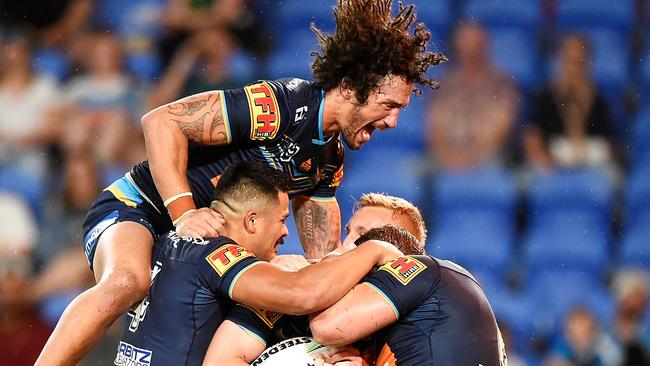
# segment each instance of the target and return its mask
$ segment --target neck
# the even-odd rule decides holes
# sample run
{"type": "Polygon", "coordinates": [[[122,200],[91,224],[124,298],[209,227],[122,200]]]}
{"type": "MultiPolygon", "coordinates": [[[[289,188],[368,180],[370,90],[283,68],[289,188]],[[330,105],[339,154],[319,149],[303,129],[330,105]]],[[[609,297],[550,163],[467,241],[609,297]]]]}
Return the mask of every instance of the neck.
{"type": "Polygon", "coordinates": [[[341,131],[341,127],[338,122],[342,113],[342,107],[346,102],[345,98],[341,94],[338,87],[326,92],[325,97],[322,122],[323,135],[327,137],[341,131]]]}
{"type": "Polygon", "coordinates": [[[233,218],[225,217],[226,221],[224,225],[224,229],[226,233],[226,236],[234,241],[238,244],[244,247],[249,250],[251,249],[248,245],[249,240],[248,240],[243,228],[236,226],[230,223],[235,223],[237,219],[233,218]]]}

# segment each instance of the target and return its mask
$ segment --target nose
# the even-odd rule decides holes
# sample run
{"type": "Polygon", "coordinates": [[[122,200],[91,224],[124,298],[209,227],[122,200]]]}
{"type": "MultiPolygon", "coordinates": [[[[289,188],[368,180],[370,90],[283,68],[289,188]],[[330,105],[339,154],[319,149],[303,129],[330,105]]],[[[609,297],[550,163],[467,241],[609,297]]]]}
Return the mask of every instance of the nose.
{"type": "Polygon", "coordinates": [[[286,224],[283,224],[282,238],[284,238],[288,236],[289,231],[288,230],[288,226],[287,228],[286,224]]]}
{"type": "Polygon", "coordinates": [[[399,109],[395,109],[397,110],[391,111],[391,112],[384,120],[384,129],[396,128],[398,123],[399,109]]]}

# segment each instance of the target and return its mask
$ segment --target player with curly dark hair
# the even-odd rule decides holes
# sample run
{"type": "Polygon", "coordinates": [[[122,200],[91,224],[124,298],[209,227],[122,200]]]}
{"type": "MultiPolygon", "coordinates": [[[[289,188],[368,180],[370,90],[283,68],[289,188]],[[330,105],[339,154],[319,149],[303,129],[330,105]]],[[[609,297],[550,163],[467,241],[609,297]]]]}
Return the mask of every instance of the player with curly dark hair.
{"type": "MultiPolygon", "coordinates": [[[[345,141],[353,149],[358,149],[362,143],[367,142],[375,128],[390,128],[396,126],[399,109],[382,125],[373,124],[363,119],[363,115],[376,101],[377,95],[404,85],[419,84],[437,89],[438,84],[426,76],[428,68],[448,60],[442,53],[426,52],[427,43],[431,36],[422,23],[416,24],[415,5],[404,6],[400,1],[398,14],[393,17],[391,13],[392,0],[339,0],[334,12],[337,24],[335,32],[330,35],[324,34],[312,24],[312,29],[318,36],[322,54],[315,52],[311,54],[316,57],[312,66],[316,86],[328,91],[338,89],[354,93],[353,108],[348,113],[347,118],[350,123],[340,127],[345,141]],[[355,139],[355,134],[360,134],[360,144],[355,139]],[[408,33],[415,24],[413,34],[408,33]]],[[[398,103],[388,103],[386,107],[404,107],[398,103]]]]}
{"type": "Polygon", "coordinates": [[[226,234],[223,217],[209,208],[212,192],[222,173],[229,165],[242,160],[262,162],[291,176],[289,192],[301,243],[308,258],[319,258],[340,244],[340,211],[334,195],[343,175],[343,148],[338,135],[353,149],[360,148],[376,129],[383,130],[396,127],[399,113],[408,103],[416,83],[435,88],[435,83],[426,77],[427,68],[444,60],[444,56],[427,52],[426,44],[430,36],[422,24],[415,25],[415,7],[400,5],[396,15],[392,15],[391,0],[339,0],[334,11],[338,26],[331,36],[316,30],[322,49],[322,55],[317,55],[313,66],[315,82],[291,78],[269,81],[259,81],[239,89],[205,91],[156,108],[142,117],[148,160],[137,165],[123,177],[106,188],[91,207],[84,223],[83,247],[98,284],[78,296],[68,307],[37,361],[37,365],[68,365],[77,363],[102,336],[110,324],[146,295],[151,279],[151,253],[154,239],[174,229],[181,236],[214,237],[226,234]]]}

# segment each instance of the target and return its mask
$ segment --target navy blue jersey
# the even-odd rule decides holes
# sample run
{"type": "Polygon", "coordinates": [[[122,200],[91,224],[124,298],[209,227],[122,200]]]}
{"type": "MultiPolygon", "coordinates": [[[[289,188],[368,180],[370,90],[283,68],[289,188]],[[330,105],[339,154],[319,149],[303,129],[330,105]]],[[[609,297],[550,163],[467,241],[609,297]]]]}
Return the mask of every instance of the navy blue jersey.
{"type": "MultiPolygon", "coordinates": [[[[322,199],[332,199],[343,175],[343,158],[344,150],[337,134],[325,140],[322,130],[322,117],[324,101],[324,92],[314,86],[313,82],[293,78],[274,81],[261,81],[240,89],[220,91],[221,106],[226,127],[228,144],[220,146],[189,145],[187,175],[195,203],[199,207],[209,207],[216,182],[227,166],[241,160],[265,162],[270,166],[283,171],[291,177],[290,198],[299,193],[322,199]]],[[[135,166],[130,173],[135,184],[160,212],[166,212],[153,181],[148,162],[146,161],[135,166]]]]}
{"type": "Polygon", "coordinates": [[[378,365],[414,366],[429,365],[446,366],[469,365],[499,366],[503,360],[502,344],[496,320],[487,299],[479,285],[469,272],[452,262],[438,259],[428,256],[406,256],[386,264],[378,270],[367,276],[363,283],[377,291],[389,304],[398,318],[397,322],[379,332],[376,337],[379,354],[377,360],[378,365]]]}
{"type": "Polygon", "coordinates": [[[129,311],[115,361],[116,365],[142,366],[149,365],[201,365],[208,347],[216,330],[234,305],[231,296],[234,285],[240,275],[255,265],[261,262],[244,248],[228,238],[199,239],[186,237],[179,237],[174,233],[170,233],[154,248],[152,279],[150,291],[143,301],[129,311]]]}

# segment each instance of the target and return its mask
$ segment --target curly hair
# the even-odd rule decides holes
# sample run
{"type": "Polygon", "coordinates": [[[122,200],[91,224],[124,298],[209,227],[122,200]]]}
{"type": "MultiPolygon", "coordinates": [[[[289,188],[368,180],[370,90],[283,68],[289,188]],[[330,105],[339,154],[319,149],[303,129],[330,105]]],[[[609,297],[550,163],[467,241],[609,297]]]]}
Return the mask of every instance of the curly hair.
{"type": "Polygon", "coordinates": [[[415,5],[404,6],[400,1],[398,14],[392,17],[391,10],[392,0],[338,0],[334,13],[336,20],[336,31],[328,36],[311,24],[311,28],[317,35],[322,53],[312,52],[315,59],[312,65],[314,78],[317,86],[326,90],[331,90],[343,83],[356,92],[356,97],[360,104],[365,104],[370,93],[377,88],[388,74],[402,77],[407,81],[436,89],[439,84],[425,75],[429,67],[448,60],[443,54],[426,51],[427,43],[432,36],[423,23],[417,23],[411,36],[408,32],[416,20],[415,5]]]}

